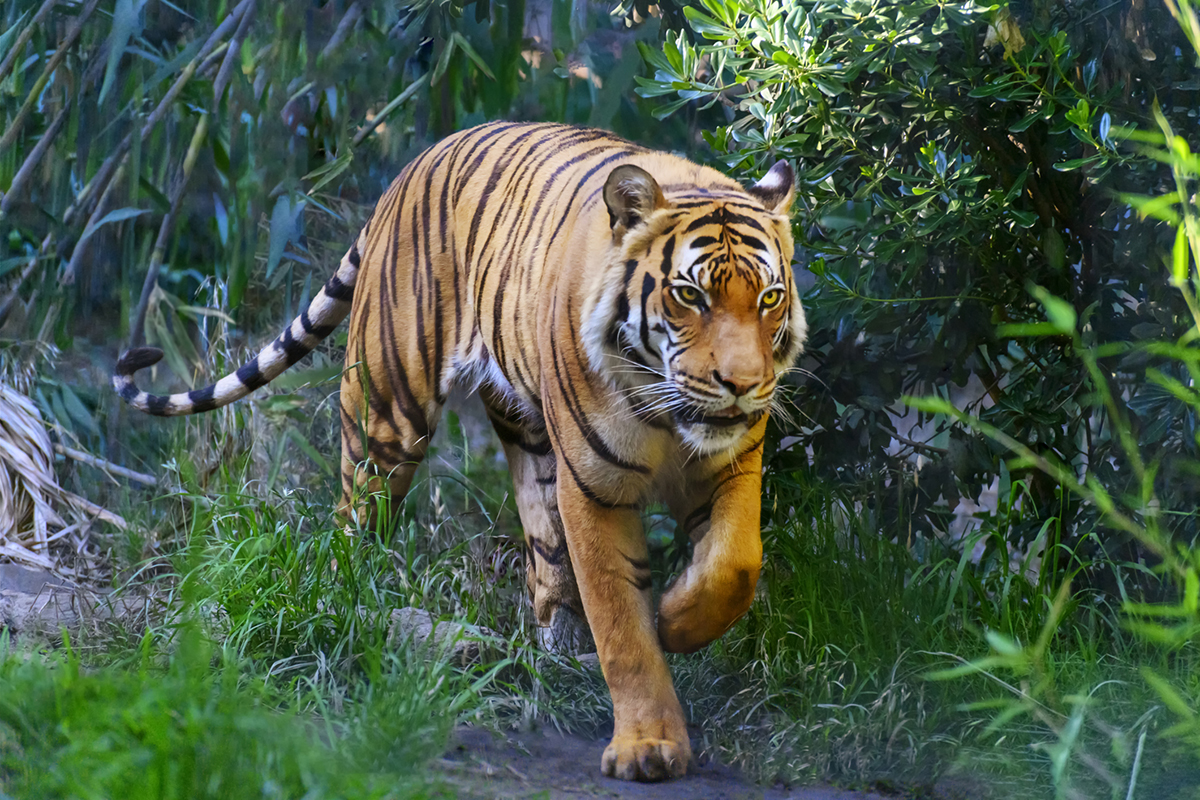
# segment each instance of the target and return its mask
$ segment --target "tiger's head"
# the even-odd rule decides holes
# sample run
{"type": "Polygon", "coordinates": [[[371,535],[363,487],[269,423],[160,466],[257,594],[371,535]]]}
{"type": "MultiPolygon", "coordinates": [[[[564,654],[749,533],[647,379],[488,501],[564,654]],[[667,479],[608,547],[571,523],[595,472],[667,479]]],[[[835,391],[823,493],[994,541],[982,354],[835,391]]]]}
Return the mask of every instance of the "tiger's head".
{"type": "Polygon", "coordinates": [[[591,362],[630,398],[635,413],[644,418],[670,418],[683,441],[702,454],[715,453],[735,445],[769,409],[778,380],[801,353],[807,327],[790,266],[794,249],[789,214],[795,180],[790,166],[781,160],[756,184],[745,189],[711,171],[687,165],[705,184],[667,183],[668,196],[647,170],[631,165],[616,167],[602,190],[613,233],[610,257],[598,295],[584,312],[584,339],[591,362]]]}

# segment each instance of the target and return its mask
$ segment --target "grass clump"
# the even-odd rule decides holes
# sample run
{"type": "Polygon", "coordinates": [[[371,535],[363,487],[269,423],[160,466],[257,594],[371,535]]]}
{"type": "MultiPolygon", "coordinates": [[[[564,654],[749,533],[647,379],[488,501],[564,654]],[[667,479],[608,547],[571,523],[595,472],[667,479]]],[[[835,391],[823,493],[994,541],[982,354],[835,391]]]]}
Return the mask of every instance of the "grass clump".
{"type": "Polygon", "coordinates": [[[396,658],[377,669],[373,686],[363,685],[348,698],[343,715],[321,719],[297,699],[276,693],[269,684],[248,677],[244,664],[228,651],[213,651],[194,629],[183,635],[180,645],[165,667],[157,667],[148,648],[139,669],[108,666],[89,670],[71,650],[46,656],[21,654],[0,646],[0,792],[20,798],[306,798],[414,798],[430,796],[435,788],[416,769],[443,741],[452,717],[453,695],[463,687],[440,668],[396,658]]]}

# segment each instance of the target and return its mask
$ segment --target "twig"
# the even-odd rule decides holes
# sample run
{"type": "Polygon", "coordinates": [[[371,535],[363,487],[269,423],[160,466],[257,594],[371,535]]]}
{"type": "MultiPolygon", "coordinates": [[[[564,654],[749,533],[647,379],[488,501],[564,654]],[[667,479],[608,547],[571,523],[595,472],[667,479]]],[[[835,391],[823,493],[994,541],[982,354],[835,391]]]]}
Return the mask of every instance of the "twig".
{"type": "Polygon", "coordinates": [[[0,64],[0,80],[3,80],[24,49],[25,45],[43,20],[58,0],[45,0],[27,26],[18,36],[8,53],[0,64]]]}
{"type": "Polygon", "coordinates": [[[319,59],[325,59],[338,49],[347,38],[362,15],[362,9],[360,0],[355,0],[348,8],[328,42],[319,55],[319,59]]]}
{"type": "Polygon", "coordinates": [[[54,72],[73,46],[83,29],[85,22],[99,3],[99,0],[89,0],[69,30],[65,38],[58,46],[42,72],[29,91],[23,104],[7,130],[0,139],[0,152],[5,152],[13,145],[29,113],[40,97],[43,90],[54,72]]]}
{"type": "Polygon", "coordinates": [[[892,438],[901,443],[909,446],[915,449],[923,450],[941,455],[945,455],[948,451],[947,449],[916,441],[893,432],[889,432],[878,426],[880,430],[884,430],[884,432],[892,438]]]}
{"type": "Polygon", "coordinates": [[[207,132],[208,116],[204,115],[200,118],[184,160],[168,213],[163,217],[135,313],[135,319],[131,332],[131,347],[141,346],[144,341],[144,329],[149,300],[157,281],[165,254],[168,241],[184,195],[184,191],[207,132]]]}
{"type": "Polygon", "coordinates": [[[398,107],[409,99],[428,81],[428,72],[412,83],[398,96],[390,102],[370,121],[356,133],[351,143],[352,148],[357,146],[398,107]]]}
{"type": "Polygon", "coordinates": [[[55,443],[53,447],[55,452],[81,462],[105,472],[120,476],[146,485],[157,486],[157,479],[152,475],[142,473],[120,466],[91,454],[55,443]]]}
{"type": "Polygon", "coordinates": [[[125,519],[86,499],[65,490],[59,490],[62,498],[86,514],[109,523],[123,530],[128,529],[128,524],[125,519]]]}
{"type": "Polygon", "coordinates": [[[88,221],[81,238],[76,242],[67,266],[59,279],[60,285],[74,285],[78,265],[86,251],[86,246],[96,231],[99,223],[104,214],[113,190],[120,183],[128,158],[127,152],[119,164],[113,177],[107,184],[88,221]]]}
{"type": "Polygon", "coordinates": [[[19,295],[19,290],[24,283],[32,274],[36,268],[40,259],[40,255],[34,255],[30,260],[26,267],[17,278],[10,292],[0,303],[0,327],[4,324],[12,306],[19,295]]]}
{"type": "Polygon", "coordinates": [[[14,177],[8,191],[0,201],[0,218],[7,214],[15,198],[19,196],[26,183],[44,156],[50,145],[60,132],[66,120],[71,107],[71,102],[69,98],[49,127],[40,138],[14,177]]]}
{"type": "Polygon", "coordinates": [[[220,68],[214,81],[213,87],[214,99],[219,103],[225,89],[229,83],[234,65],[240,56],[241,46],[253,17],[256,9],[255,0],[251,0],[251,4],[244,13],[235,32],[230,46],[226,52],[220,68]]]}

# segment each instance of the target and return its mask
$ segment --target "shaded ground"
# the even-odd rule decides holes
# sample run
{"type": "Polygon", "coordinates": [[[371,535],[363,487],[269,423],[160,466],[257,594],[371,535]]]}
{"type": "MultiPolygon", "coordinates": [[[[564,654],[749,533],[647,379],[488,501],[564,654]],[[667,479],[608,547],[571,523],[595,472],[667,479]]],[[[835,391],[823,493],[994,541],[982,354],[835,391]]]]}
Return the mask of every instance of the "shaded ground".
{"type": "Polygon", "coordinates": [[[446,797],[479,799],[542,798],[549,800],[576,800],[580,798],[617,798],[632,800],[894,800],[898,798],[919,798],[923,800],[984,800],[987,796],[982,787],[972,787],[964,783],[947,783],[907,790],[859,792],[829,787],[762,788],[744,779],[736,769],[717,764],[698,766],[683,779],[657,784],[630,783],[602,777],[599,770],[600,758],[607,741],[585,739],[549,731],[497,734],[487,730],[463,727],[455,731],[447,754],[433,765],[445,782],[446,797]]]}

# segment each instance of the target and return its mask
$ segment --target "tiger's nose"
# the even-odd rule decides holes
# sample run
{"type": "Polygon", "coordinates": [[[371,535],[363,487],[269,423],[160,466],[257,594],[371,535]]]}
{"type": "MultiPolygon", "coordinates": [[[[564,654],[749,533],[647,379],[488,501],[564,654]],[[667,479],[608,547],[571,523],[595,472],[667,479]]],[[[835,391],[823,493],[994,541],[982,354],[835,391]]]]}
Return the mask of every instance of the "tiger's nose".
{"type": "Polygon", "coordinates": [[[714,370],[713,375],[714,380],[732,393],[735,398],[749,394],[761,384],[758,378],[736,373],[722,374],[719,370],[714,370]]]}

